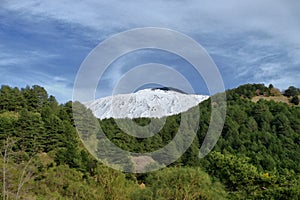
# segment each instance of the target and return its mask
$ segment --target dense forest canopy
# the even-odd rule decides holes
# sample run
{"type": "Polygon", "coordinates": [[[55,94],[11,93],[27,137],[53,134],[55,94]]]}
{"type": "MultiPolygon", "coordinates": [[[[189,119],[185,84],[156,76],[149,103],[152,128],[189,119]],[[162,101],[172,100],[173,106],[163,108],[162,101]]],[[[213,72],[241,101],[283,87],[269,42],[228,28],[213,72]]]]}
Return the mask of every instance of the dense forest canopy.
{"type": "MultiPolygon", "coordinates": [[[[198,159],[199,149],[202,143],[209,125],[211,105],[209,99],[199,104],[200,116],[199,129],[191,146],[176,162],[159,171],[143,174],[126,174],[109,168],[98,161],[85,149],[77,133],[74,123],[72,111],[73,102],[59,104],[53,96],[49,95],[44,88],[37,85],[20,89],[4,85],[0,88],[0,123],[1,153],[0,166],[2,170],[1,176],[1,198],[6,199],[160,199],[300,199],[300,112],[299,101],[300,89],[292,86],[282,92],[270,85],[267,87],[262,84],[246,84],[226,92],[227,98],[227,111],[225,125],[220,138],[213,151],[203,159],[198,159]],[[289,103],[274,101],[271,97],[286,98],[289,103]],[[254,97],[262,97],[256,102],[252,101],[254,97]]],[[[113,119],[106,119],[97,121],[108,138],[115,144],[123,149],[134,152],[147,152],[156,150],[162,147],[175,137],[180,121],[180,115],[168,117],[162,130],[154,136],[146,139],[133,137],[123,132],[117,125],[113,119]]],[[[150,118],[133,119],[138,124],[142,126],[149,123],[150,118]]],[[[85,132],[78,133],[86,139],[91,136],[87,125],[85,132]]],[[[83,114],[91,112],[83,107],[83,114]]],[[[115,159],[127,159],[130,164],[130,158],[111,158],[115,159]]]]}

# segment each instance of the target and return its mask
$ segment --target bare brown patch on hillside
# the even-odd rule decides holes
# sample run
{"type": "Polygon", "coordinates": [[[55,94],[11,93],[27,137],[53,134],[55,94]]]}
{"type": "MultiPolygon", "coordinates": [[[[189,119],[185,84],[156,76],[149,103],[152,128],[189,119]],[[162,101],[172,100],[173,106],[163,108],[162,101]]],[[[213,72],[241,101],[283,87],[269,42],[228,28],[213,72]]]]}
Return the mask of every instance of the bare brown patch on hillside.
{"type": "Polygon", "coordinates": [[[148,156],[135,156],[137,157],[132,157],[131,160],[133,164],[134,170],[135,171],[141,171],[145,170],[145,169],[149,164],[156,163],[156,162],[152,157],[148,156]]]}
{"type": "MultiPolygon", "coordinates": [[[[256,96],[251,99],[251,101],[256,103],[257,102],[261,99],[269,101],[272,100],[276,102],[279,102],[286,103],[286,104],[295,106],[294,104],[290,103],[290,101],[292,97],[288,98],[288,97],[282,95],[280,96],[264,96],[260,95],[262,96],[256,96]]],[[[300,94],[298,97],[300,98],[300,94]]],[[[296,105],[296,106],[300,106],[300,105],[296,105]]]]}

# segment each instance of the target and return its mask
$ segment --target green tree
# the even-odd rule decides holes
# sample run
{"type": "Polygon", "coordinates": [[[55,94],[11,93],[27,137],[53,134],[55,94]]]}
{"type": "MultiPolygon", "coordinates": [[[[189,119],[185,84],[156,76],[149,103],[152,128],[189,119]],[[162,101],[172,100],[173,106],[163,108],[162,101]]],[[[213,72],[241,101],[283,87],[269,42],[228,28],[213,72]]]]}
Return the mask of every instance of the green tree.
{"type": "Polygon", "coordinates": [[[286,90],[284,91],[284,95],[288,97],[292,96],[296,96],[300,94],[300,90],[297,88],[293,86],[291,86],[286,90]]]}
{"type": "Polygon", "coordinates": [[[199,168],[194,168],[182,167],[180,168],[166,168],[162,170],[156,172],[150,173],[146,179],[145,184],[145,188],[149,188],[152,193],[152,198],[147,197],[150,199],[182,199],[191,200],[195,199],[199,200],[204,199],[225,199],[226,195],[224,188],[219,182],[212,181],[208,174],[204,172],[199,168]]]}
{"type": "Polygon", "coordinates": [[[11,88],[10,86],[4,85],[2,85],[0,91],[0,113],[5,110],[8,111],[20,111],[24,106],[25,108],[25,100],[22,94],[18,88],[11,88]]]}
{"type": "Polygon", "coordinates": [[[293,96],[292,100],[291,98],[291,103],[295,104],[296,105],[300,104],[299,103],[299,99],[298,96],[293,96]]]}
{"type": "Polygon", "coordinates": [[[46,90],[42,87],[37,85],[35,85],[31,88],[28,86],[24,89],[21,90],[24,97],[25,97],[27,106],[29,110],[34,111],[40,111],[40,110],[48,101],[48,94],[46,90]]]}
{"type": "Polygon", "coordinates": [[[25,149],[28,151],[36,152],[37,151],[43,151],[45,147],[45,142],[46,133],[44,127],[44,123],[40,114],[41,113],[36,113],[28,111],[24,109],[19,113],[19,117],[17,123],[17,136],[21,138],[20,142],[18,142],[20,146],[21,149],[25,149]]]}

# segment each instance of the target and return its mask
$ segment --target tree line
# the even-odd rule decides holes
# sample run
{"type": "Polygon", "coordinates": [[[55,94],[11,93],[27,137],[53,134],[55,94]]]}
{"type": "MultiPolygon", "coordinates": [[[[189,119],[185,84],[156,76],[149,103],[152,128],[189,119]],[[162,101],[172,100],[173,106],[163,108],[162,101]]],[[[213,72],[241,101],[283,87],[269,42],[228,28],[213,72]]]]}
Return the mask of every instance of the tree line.
{"type": "MultiPolygon", "coordinates": [[[[200,120],[196,136],[192,144],[184,154],[175,162],[163,169],[158,171],[144,174],[127,174],[108,168],[94,158],[84,147],[79,137],[75,126],[72,107],[78,105],[83,118],[92,113],[80,103],[68,102],[60,105],[53,96],[49,95],[43,87],[37,85],[20,89],[3,85],[0,90],[0,123],[1,153],[0,166],[2,170],[0,187],[2,188],[1,197],[5,199],[146,199],[217,199],[296,199],[300,197],[300,107],[272,101],[260,100],[255,103],[250,100],[255,96],[264,96],[281,95],[280,91],[271,85],[267,87],[262,84],[246,84],[234,89],[226,91],[227,101],[227,111],[225,123],[222,134],[212,152],[203,159],[199,159],[199,150],[207,131],[210,120],[211,103],[209,99],[199,104],[200,120]]],[[[137,138],[129,135],[120,129],[114,119],[97,120],[79,129],[83,140],[87,139],[96,133],[94,127],[95,123],[99,125],[109,139],[120,148],[133,152],[149,152],[157,150],[169,143],[175,136],[181,121],[181,115],[166,117],[166,123],[159,133],[150,138],[137,138]]],[[[283,94],[290,97],[299,95],[299,89],[295,87],[289,87],[283,94]]],[[[155,119],[140,118],[132,120],[143,127],[155,119]]],[[[104,143],[99,142],[99,149],[103,148],[104,143]]],[[[185,131],[191,131],[187,125],[185,131]]],[[[111,158],[120,160],[129,158],[111,158]]],[[[129,119],[124,119],[124,125],[129,119]]]]}

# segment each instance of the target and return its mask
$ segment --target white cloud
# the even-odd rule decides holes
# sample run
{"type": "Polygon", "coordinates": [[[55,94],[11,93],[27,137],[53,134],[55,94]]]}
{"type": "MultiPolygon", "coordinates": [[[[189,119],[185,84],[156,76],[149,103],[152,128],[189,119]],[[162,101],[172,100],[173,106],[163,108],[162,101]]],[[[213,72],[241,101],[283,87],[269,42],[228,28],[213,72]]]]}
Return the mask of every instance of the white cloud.
{"type": "MultiPolygon", "coordinates": [[[[115,33],[136,27],[152,26],[165,27],[180,31],[201,40],[205,35],[209,35],[209,41],[206,41],[209,53],[225,57],[229,63],[226,64],[233,77],[249,77],[254,81],[273,81],[282,87],[287,87],[289,83],[299,84],[298,78],[299,68],[294,67],[300,64],[300,16],[299,12],[300,6],[299,1],[245,0],[246,1],[228,0],[207,1],[209,0],[171,1],[159,0],[155,1],[143,0],[130,1],[112,0],[108,1],[91,0],[87,1],[71,0],[54,0],[50,1],[36,0],[19,1],[15,0],[5,0],[2,4],[3,8],[10,10],[31,21],[58,21],[63,24],[79,27],[87,36],[97,41],[102,40],[115,33]],[[288,53],[288,57],[272,58],[278,54],[288,53]],[[236,41],[237,36],[242,37],[236,41]],[[289,76],[285,77],[278,78],[278,76],[289,76]]],[[[104,77],[109,85],[113,85],[121,75],[121,67],[115,67],[108,76],[104,77]]],[[[22,55],[0,60],[5,63],[24,62],[22,55]]],[[[46,32],[48,30],[38,30],[46,32]]]]}
{"type": "MultiPolygon", "coordinates": [[[[19,12],[26,16],[33,16],[35,20],[40,18],[45,19],[49,18],[67,23],[77,24],[83,27],[88,27],[96,31],[92,37],[99,39],[100,35],[107,37],[108,35],[117,31],[124,30],[134,27],[149,26],[159,26],[171,28],[190,34],[211,33],[219,32],[220,36],[235,34],[240,34],[250,32],[260,32],[268,35],[273,40],[268,40],[269,44],[277,46],[279,44],[291,49],[299,55],[300,39],[300,15],[296,11],[300,9],[300,4],[296,1],[277,1],[267,0],[263,1],[255,0],[238,1],[234,0],[222,1],[200,1],[196,0],[190,1],[150,1],[144,0],[127,2],[118,0],[104,1],[92,0],[88,1],[70,0],[49,1],[35,0],[22,1],[14,0],[7,0],[4,4],[5,8],[19,12]]],[[[262,44],[266,41],[260,40],[262,44]]],[[[299,60],[296,56],[295,59],[299,60]]]]}
{"type": "Polygon", "coordinates": [[[16,57],[5,53],[4,54],[0,54],[0,67],[2,68],[6,67],[10,65],[22,63],[26,61],[28,59],[20,58],[16,57]]]}
{"type": "Polygon", "coordinates": [[[43,18],[50,18],[89,27],[98,30],[104,31],[110,28],[118,28],[135,26],[165,26],[171,28],[176,28],[180,31],[205,31],[223,30],[223,34],[234,31],[263,31],[269,34],[275,35],[284,39],[290,39],[299,42],[299,14],[291,11],[300,8],[300,4],[296,1],[292,2],[267,0],[263,1],[255,0],[238,1],[234,0],[222,1],[210,1],[206,0],[202,1],[197,0],[187,1],[150,1],[146,0],[132,1],[123,1],[117,0],[105,1],[91,0],[87,1],[71,0],[56,0],[51,1],[33,0],[24,1],[12,0],[5,0],[4,7],[8,9],[22,12],[23,15],[32,15],[39,16],[43,18]]]}

